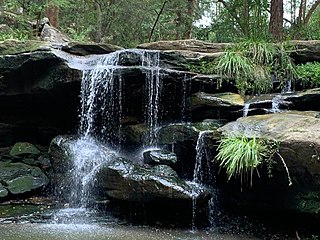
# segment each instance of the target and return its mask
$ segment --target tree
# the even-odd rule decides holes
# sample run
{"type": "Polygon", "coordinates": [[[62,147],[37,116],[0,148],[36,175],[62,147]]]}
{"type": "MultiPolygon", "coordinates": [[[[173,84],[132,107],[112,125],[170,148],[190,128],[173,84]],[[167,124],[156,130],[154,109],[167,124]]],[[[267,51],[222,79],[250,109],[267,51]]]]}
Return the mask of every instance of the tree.
{"type": "Polygon", "coordinates": [[[271,0],[270,11],[270,15],[269,30],[271,35],[274,40],[282,40],[283,36],[283,0],[271,0]]]}

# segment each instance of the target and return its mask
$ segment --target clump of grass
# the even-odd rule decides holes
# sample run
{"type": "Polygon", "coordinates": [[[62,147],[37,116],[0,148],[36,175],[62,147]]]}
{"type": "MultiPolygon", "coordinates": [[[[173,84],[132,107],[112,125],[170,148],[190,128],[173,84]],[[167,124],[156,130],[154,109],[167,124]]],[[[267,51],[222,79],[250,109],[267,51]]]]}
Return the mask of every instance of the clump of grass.
{"type": "Polygon", "coordinates": [[[283,158],[279,153],[280,144],[276,141],[266,140],[255,138],[256,137],[249,138],[245,136],[231,136],[222,138],[217,150],[219,151],[214,160],[218,162],[220,167],[225,169],[229,180],[234,177],[235,178],[240,178],[241,182],[241,186],[245,180],[249,179],[251,187],[252,185],[253,172],[256,170],[258,174],[257,167],[263,163],[265,163],[267,166],[268,173],[271,178],[272,174],[271,171],[273,162],[273,156],[276,154],[280,159],[286,170],[289,182],[289,186],[293,185],[292,184],[288,168],[283,158]]]}
{"type": "Polygon", "coordinates": [[[263,160],[266,156],[268,152],[267,146],[261,143],[261,141],[255,138],[250,139],[244,136],[235,136],[231,137],[226,137],[222,139],[218,148],[218,153],[215,160],[218,161],[221,168],[225,168],[229,180],[233,177],[238,178],[240,177],[242,183],[246,176],[249,176],[251,185],[252,185],[252,175],[254,170],[261,164],[263,160]]]}
{"type": "Polygon", "coordinates": [[[216,71],[222,78],[220,82],[218,82],[218,87],[222,87],[221,86],[223,80],[234,79],[239,92],[244,93],[249,88],[250,88],[249,84],[249,80],[253,78],[254,74],[254,67],[251,61],[242,54],[241,52],[227,51],[220,57],[217,60],[215,68],[216,71]]]}

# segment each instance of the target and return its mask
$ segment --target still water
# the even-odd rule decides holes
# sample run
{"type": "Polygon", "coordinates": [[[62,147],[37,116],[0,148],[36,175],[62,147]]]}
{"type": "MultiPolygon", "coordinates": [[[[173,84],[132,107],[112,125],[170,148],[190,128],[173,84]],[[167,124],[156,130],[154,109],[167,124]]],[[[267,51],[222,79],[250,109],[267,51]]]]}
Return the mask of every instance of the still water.
{"type": "Polygon", "coordinates": [[[191,232],[190,230],[179,230],[163,229],[148,227],[139,227],[115,225],[114,226],[99,224],[4,224],[0,226],[0,239],[3,240],[199,240],[211,239],[216,240],[242,240],[249,239],[253,240],[258,238],[246,236],[233,235],[219,234],[210,232],[202,231],[191,232]]]}

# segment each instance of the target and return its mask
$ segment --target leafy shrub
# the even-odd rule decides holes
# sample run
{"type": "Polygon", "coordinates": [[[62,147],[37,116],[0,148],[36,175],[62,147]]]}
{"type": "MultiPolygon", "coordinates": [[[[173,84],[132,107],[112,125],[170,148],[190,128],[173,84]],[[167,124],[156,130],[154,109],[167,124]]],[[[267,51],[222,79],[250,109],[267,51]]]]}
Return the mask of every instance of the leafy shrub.
{"type": "Polygon", "coordinates": [[[320,85],[320,63],[316,62],[307,62],[309,63],[298,65],[297,68],[296,68],[299,81],[301,82],[304,87],[319,87],[320,85]]]}

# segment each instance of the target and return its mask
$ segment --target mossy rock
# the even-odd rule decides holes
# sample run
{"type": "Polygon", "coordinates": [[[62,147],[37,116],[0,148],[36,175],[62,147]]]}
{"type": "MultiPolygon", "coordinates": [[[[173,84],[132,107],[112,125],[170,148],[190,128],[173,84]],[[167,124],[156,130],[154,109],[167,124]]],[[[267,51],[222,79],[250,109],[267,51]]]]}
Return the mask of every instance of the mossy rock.
{"type": "Polygon", "coordinates": [[[32,166],[22,163],[16,163],[0,162],[0,180],[2,184],[3,188],[12,194],[21,194],[27,192],[46,186],[49,182],[49,178],[42,172],[40,168],[32,166]]]}
{"type": "Polygon", "coordinates": [[[41,41],[30,40],[26,41],[20,41],[11,39],[9,40],[1,41],[0,44],[0,55],[13,55],[21,53],[29,52],[33,52],[37,50],[47,50],[50,45],[49,43],[41,41]]]}
{"type": "Polygon", "coordinates": [[[17,158],[30,157],[39,156],[40,152],[33,144],[26,142],[17,142],[12,148],[9,154],[13,157],[17,158]]]}

